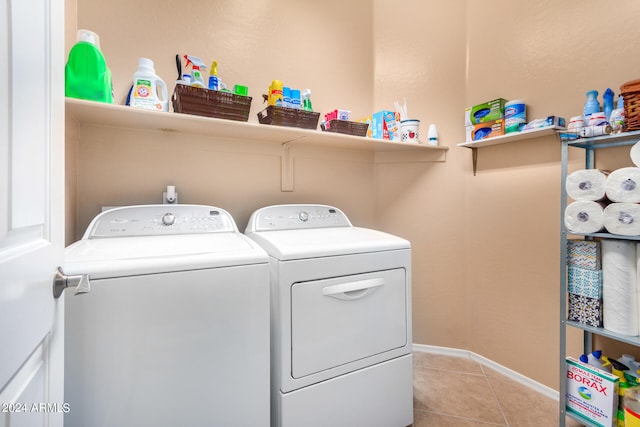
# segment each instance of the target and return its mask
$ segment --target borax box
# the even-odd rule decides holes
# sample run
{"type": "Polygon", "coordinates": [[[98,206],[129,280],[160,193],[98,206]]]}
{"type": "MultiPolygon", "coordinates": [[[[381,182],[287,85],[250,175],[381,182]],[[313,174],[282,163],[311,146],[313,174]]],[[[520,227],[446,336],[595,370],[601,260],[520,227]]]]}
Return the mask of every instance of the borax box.
{"type": "Polygon", "coordinates": [[[572,414],[579,419],[586,420],[597,426],[606,427],[611,427],[615,425],[618,402],[618,387],[619,377],[602,370],[582,363],[571,357],[566,357],[566,370],[567,384],[566,407],[567,412],[572,414]]]}

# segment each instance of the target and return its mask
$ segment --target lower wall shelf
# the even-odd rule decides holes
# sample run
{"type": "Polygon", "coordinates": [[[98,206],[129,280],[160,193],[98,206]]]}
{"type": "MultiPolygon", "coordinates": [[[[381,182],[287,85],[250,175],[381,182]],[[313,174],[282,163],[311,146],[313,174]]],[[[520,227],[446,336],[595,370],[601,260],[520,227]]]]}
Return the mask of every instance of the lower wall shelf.
{"type": "Polygon", "coordinates": [[[491,138],[488,138],[477,141],[468,142],[457,144],[458,147],[472,148],[473,175],[476,176],[477,166],[477,149],[479,148],[513,142],[530,139],[538,138],[548,136],[555,135],[558,130],[565,129],[560,127],[555,126],[553,127],[548,127],[519,132],[516,132],[491,138]]]}

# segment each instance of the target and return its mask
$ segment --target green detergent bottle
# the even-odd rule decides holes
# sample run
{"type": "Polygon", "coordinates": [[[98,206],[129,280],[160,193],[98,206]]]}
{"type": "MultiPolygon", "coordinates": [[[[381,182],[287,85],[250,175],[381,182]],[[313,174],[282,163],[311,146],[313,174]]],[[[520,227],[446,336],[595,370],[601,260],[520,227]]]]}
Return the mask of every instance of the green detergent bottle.
{"type": "Polygon", "coordinates": [[[65,95],[69,97],[95,101],[109,103],[113,103],[112,84],[111,72],[107,66],[105,59],[99,47],[99,36],[95,33],[88,30],[78,30],[77,42],[70,51],[68,60],[65,69],[65,95]]]}

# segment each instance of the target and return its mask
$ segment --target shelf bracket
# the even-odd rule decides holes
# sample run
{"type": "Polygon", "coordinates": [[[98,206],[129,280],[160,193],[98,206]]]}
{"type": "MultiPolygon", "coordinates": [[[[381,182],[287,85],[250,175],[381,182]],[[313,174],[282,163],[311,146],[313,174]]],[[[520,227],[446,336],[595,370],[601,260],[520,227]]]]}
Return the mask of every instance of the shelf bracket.
{"type": "Polygon", "coordinates": [[[472,160],[473,176],[476,176],[477,166],[478,154],[477,150],[479,149],[476,147],[471,147],[472,153],[472,160]]]}
{"type": "Polygon", "coordinates": [[[307,136],[302,136],[284,142],[282,143],[281,160],[281,192],[293,192],[295,179],[294,174],[294,158],[290,151],[291,147],[294,142],[304,140],[307,136]]]}
{"type": "Polygon", "coordinates": [[[293,157],[290,152],[290,141],[282,144],[281,163],[281,192],[290,192],[294,191],[294,172],[293,157]]]}

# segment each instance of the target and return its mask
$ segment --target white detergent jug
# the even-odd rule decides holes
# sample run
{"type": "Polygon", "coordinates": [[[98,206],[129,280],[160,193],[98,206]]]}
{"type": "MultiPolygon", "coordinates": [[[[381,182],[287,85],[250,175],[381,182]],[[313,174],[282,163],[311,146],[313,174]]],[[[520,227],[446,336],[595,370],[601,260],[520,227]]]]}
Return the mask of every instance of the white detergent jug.
{"type": "Polygon", "coordinates": [[[133,87],[130,99],[130,106],[140,108],[162,111],[168,111],[168,93],[166,85],[162,79],[156,75],[154,70],[153,61],[147,58],[139,58],[138,68],[133,77],[133,87]]]}

